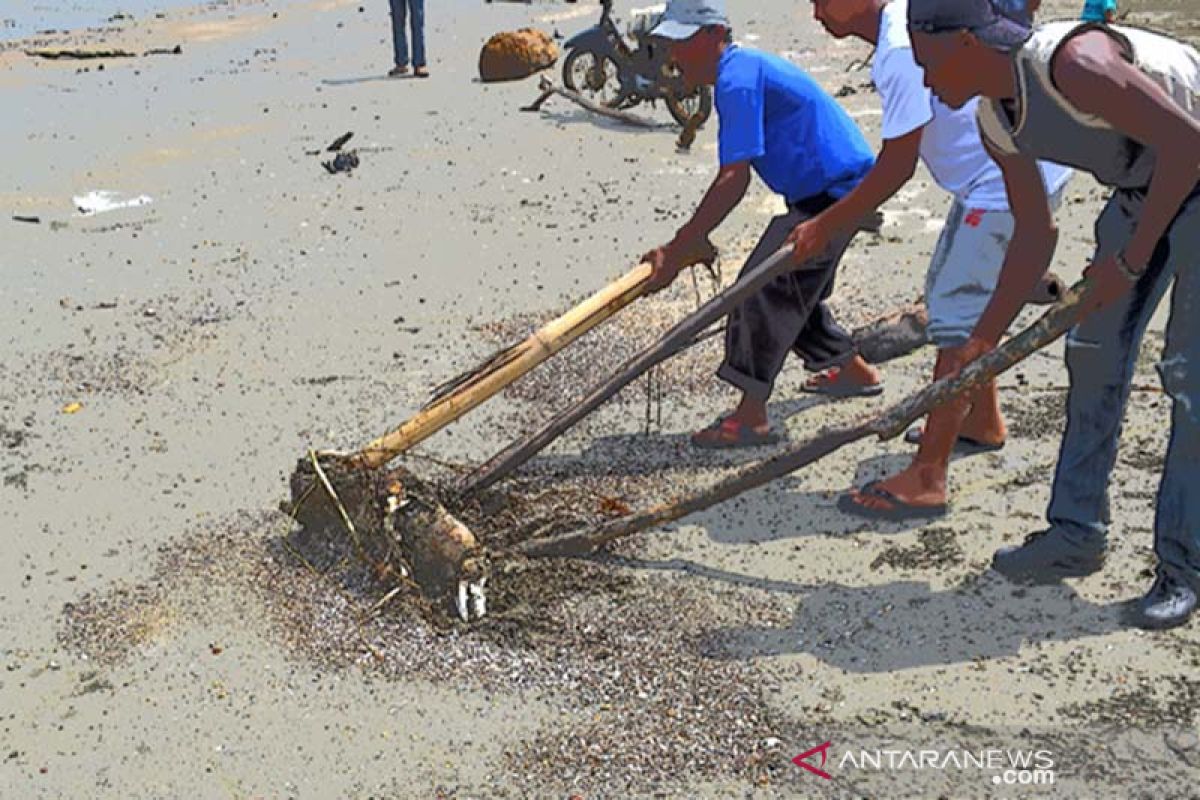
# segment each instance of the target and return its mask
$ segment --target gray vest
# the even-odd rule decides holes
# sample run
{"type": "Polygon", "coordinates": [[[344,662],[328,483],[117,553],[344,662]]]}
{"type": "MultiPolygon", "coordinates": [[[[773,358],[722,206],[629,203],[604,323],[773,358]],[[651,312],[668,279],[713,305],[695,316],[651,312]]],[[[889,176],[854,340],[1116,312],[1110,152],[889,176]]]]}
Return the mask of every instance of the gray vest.
{"type": "Polygon", "coordinates": [[[1068,165],[1091,173],[1102,183],[1116,188],[1139,189],[1148,186],[1154,169],[1155,152],[1118,131],[1102,119],[1078,111],[1057,91],[1050,76],[1050,65],[1059,48],[1073,37],[1090,30],[1103,30],[1120,44],[1130,61],[1165,90],[1184,111],[1200,121],[1200,55],[1192,47],[1165,36],[1136,28],[1073,22],[1050,23],[1037,29],[1025,45],[1013,54],[1018,95],[1012,118],[997,100],[980,102],[978,117],[982,137],[999,152],[1024,155],[1068,165]]]}

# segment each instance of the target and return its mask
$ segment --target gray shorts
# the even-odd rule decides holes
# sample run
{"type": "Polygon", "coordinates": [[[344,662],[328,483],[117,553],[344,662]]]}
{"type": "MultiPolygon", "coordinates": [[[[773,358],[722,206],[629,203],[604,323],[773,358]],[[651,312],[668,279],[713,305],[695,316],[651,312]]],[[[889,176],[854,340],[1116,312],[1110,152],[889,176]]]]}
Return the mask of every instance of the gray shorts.
{"type": "MultiPolygon", "coordinates": [[[[966,342],[994,292],[1014,228],[1014,218],[1009,210],[971,209],[956,199],[951,208],[931,261],[926,277],[925,298],[929,320],[928,335],[938,349],[960,346],[966,342]]],[[[1056,210],[1061,201],[1061,190],[1050,197],[1051,208],[1056,210]]]]}

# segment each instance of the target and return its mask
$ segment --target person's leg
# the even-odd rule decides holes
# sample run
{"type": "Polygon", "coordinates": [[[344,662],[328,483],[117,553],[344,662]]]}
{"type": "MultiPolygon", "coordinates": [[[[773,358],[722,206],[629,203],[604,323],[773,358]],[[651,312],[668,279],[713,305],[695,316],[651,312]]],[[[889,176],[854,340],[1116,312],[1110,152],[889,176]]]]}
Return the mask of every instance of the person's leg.
{"type": "MultiPolygon", "coordinates": [[[[816,307],[808,317],[792,348],[794,353],[803,360],[805,369],[815,373],[804,384],[805,391],[841,397],[870,396],[882,393],[883,388],[879,371],[860,356],[851,335],[837,323],[826,301],[832,295],[836,280],[836,267],[851,239],[838,243],[839,249],[831,253],[833,270],[825,284],[816,307]]],[[[807,288],[802,285],[796,287],[797,293],[804,294],[807,288]]]]}
{"type": "MultiPolygon", "coordinates": [[[[966,342],[994,292],[1015,225],[1011,212],[1004,210],[969,209],[955,201],[942,234],[947,237],[945,251],[940,264],[936,252],[927,277],[926,300],[930,320],[929,333],[931,340],[940,351],[960,346],[966,342]]],[[[997,381],[993,379],[965,398],[965,414],[957,428],[955,437],[949,437],[952,444],[959,438],[987,447],[998,447],[1006,441],[1007,430],[1000,407],[997,381]]],[[[949,423],[952,417],[948,414],[939,417],[937,421],[949,423]]],[[[1052,207],[1057,207],[1059,199],[1057,195],[1051,202],[1052,207]]]]}
{"type": "Polygon", "coordinates": [[[1196,606],[1196,593],[1200,588],[1200,271],[1200,196],[1189,202],[1168,231],[1169,261],[1174,268],[1175,280],[1163,354],[1158,369],[1163,387],[1172,400],[1171,433],[1156,503],[1154,548],[1158,559],[1159,577],[1140,605],[1141,623],[1148,627],[1170,627],[1185,622],[1196,606]]]}
{"type": "MultiPolygon", "coordinates": [[[[799,295],[791,273],[776,277],[736,307],[727,318],[724,362],[717,373],[718,377],[742,391],[742,398],[736,410],[726,418],[727,424],[706,429],[693,436],[693,442],[699,445],[712,445],[736,439],[738,429],[746,428],[761,434],[768,430],[766,404],[785,359],[818,300],[820,292],[837,262],[823,257],[815,270],[804,272],[808,277],[804,284],[814,286],[809,297],[799,295]]],[[[792,229],[810,215],[798,210],[772,219],[739,274],[744,274],[771,256],[783,245],[792,229]]]]}
{"type": "MultiPolygon", "coordinates": [[[[1110,517],[1107,490],[1118,447],[1122,420],[1139,346],[1145,329],[1172,279],[1172,269],[1165,257],[1165,248],[1160,246],[1141,280],[1119,299],[1085,318],[1066,337],[1066,361],[1070,383],[1066,401],[1067,417],[1047,515],[1050,529],[1029,535],[1023,545],[998,550],[992,564],[1000,572],[1015,580],[1039,582],[1089,574],[1101,567],[1110,517]]],[[[1109,201],[1096,226],[1097,258],[1115,252],[1129,240],[1136,217],[1136,206],[1127,193],[1117,192],[1109,201]]]]}
{"type": "Polygon", "coordinates": [[[406,15],[406,0],[389,0],[391,12],[394,58],[393,74],[400,74],[407,71],[409,60],[408,48],[405,31],[406,15]]]}
{"type": "Polygon", "coordinates": [[[424,0],[408,0],[411,17],[411,29],[414,73],[420,76],[427,75],[424,26],[424,0]]]}
{"type": "MultiPolygon", "coordinates": [[[[928,333],[939,351],[933,378],[940,379],[949,372],[947,350],[965,344],[994,291],[1013,230],[1013,216],[1007,211],[970,210],[957,201],[951,207],[927,272],[925,296],[929,320],[928,333]]],[[[942,510],[946,502],[948,465],[959,436],[968,436],[984,446],[996,446],[1004,442],[1006,432],[1000,409],[994,380],[969,396],[961,396],[938,407],[928,417],[915,457],[905,470],[852,493],[842,507],[849,511],[890,512],[900,508],[942,510]],[[973,419],[974,427],[967,429],[967,420],[973,419]]]]}

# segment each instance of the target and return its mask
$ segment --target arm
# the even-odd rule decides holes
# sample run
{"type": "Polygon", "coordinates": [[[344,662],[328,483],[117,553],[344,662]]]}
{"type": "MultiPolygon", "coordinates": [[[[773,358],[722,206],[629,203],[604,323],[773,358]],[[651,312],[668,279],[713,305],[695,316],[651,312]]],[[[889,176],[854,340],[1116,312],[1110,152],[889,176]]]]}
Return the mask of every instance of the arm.
{"type": "Polygon", "coordinates": [[[855,188],[819,215],[797,226],[788,238],[794,249],[794,259],[798,262],[807,261],[822,252],[833,239],[850,233],[870,214],[895,194],[915,173],[923,126],[900,137],[886,140],[873,167],[855,188]]]}
{"type": "Polygon", "coordinates": [[[1033,292],[1050,263],[1057,241],[1057,231],[1040,171],[1035,160],[1021,155],[1007,155],[989,147],[989,153],[1001,170],[1014,220],[1014,232],[1006,253],[995,292],[976,325],[972,338],[986,350],[995,346],[1033,292]]]}
{"type": "Polygon", "coordinates": [[[645,255],[642,260],[651,261],[653,272],[649,285],[650,291],[656,291],[670,284],[684,267],[702,260],[712,249],[708,241],[709,235],[741,201],[749,187],[751,169],[749,162],[742,161],[722,166],[692,217],[682,226],[671,241],[645,255]]]}
{"type": "Polygon", "coordinates": [[[1124,251],[1124,257],[1133,269],[1143,269],[1148,263],[1157,243],[1200,178],[1200,123],[1190,117],[1156,84],[1126,59],[1118,43],[1104,32],[1096,31],[1081,35],[1065,45],[1052,66],[1054,80],[1061,92],[1080,110],[1098,116],[1118,130],[1156,152],[1155,168],[1139,220],[1124,251]]]}
{"type": "Polygon", "coordinates": [[[750,184],[751,168],[749,162],[743,161],[721,167],[719,171],[690,220],[681,227],[669,247],[677,243],[685,244],[707,238],[724,220],[743,198],[750,184]]]}
{"type": "Polygon", "coordinates": [[[873,166],[854,189],[819,215],[797,226],[789,238],[793,246],[793,259],[800,265],[820,255],[833,240],[852,233],[862,220],[898,191],[912,176],[916,168],[923,130],[933,119],[932,95],[924,83],[924,73],[915,61],[911,49],[906,47],[884,51],[873,71],[873,80],[879,93],[883,112],[881,127],[882,148],[873,166]]]}

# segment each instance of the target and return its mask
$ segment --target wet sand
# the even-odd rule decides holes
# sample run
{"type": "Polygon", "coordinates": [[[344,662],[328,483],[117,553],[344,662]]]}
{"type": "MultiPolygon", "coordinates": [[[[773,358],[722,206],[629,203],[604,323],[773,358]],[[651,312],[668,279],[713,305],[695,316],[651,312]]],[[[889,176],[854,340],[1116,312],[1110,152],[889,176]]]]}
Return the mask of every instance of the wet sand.
{"type": "MultiPolygon", "coordinates": [[[[377,607],[381,588],[337,571],[317,578],[280,545],[287,472],[308,447],[355,447],[419,409],[428,389],[619,274],[685,220],[715,170],[715,126],[702,130],[689,155],[675,152],[673,129],[643,131],[596,120],[556,98],[538,115],[516,110],[536,97],[536,80],[486,86],[475,81],[478,48],[491,33],[528,24],[569,35],[595,19],[595,5],[455,2],[428,14],[431,80],[386,80],[390,37],[385,4],[326,0],[283,5],[247,2],[39,41],[45,47],[174,48],[182,54],[81,62],[29,60],[16,45],[0,50],[0,82],[9,100],[1,169],[0,312],[0,490],[8,545],[0,565],[1,796],[26,797],[1016,797],[1028,791],[994,786],[991,771],[839,769],[825,782],[789,759],[828,740],[836,753],[877,748],[1049,749],[1055,761],[1055,797],[1187,797],[1200,763],[1196,625],[1153,635],[1128,628],[1121,607],[1150,585],[1152,511],[1170,411],[1154,372],[1165,307],[1145,340],[1114,481],[1112,550],[1102,573],[1058,587],[1014,588],[986,570],[993,550],[1041,527],[1062,421],[1061,345],[1036,356],[1001,379],[1013,438],[1002,452],[955,461],[951,516],[930,525],[873,525],[838,513],[837,494],[905,463],[908,446],[862,442],[780,482],[622,545],[600,560],[514,564],[494,580],[492,617],[474,628],[431,622],[407,601],[377,607]],[[150,205],[80,217],[71,199],[97,189],[152,197],[150,205]],[[348,130],[363,163],[352,175],[327,175],[315,151],[348,130]]],[[[591,518],[710,483],[756,454],[695,455],[686,434],[728,408],[734,394],[709,377],[720,355],[712,342],[663,370],[656,390],[637,382],[531,464],[513,490],[591,518]]],[[[408,466],[430,476],[481,460],[555,411],[697,301],[687,278],[560,356],[547,370],[419,447],[408,466]]],[[[923,172],[888,207],[882,233],[860,235],[840,272],[835,309],[850,327],[917,297],[948,200],[923,172]]],[[[740,39],[796,60],[836,93],[875,143],[880,111],[866,71],[846,71],[868,48],[830,40],[807,18],[808,4],[770,0],[732,10],[740,39]]],[[[885,398],[832,404],[801,395],[799,365],[786,370],[771,410],[792,439],[884,406],[923,384],[933,364],[927,349],[885,367],[885,398]]],[[[1101,189],[1077,176],[1063,205],[1057,272],[1073,280],[1086,262],[1101,189]]],[[[759,183],[717,234],[727,279],[777,206],[759,183]]],[[[1130,19],[1175,23],[1193,39],[1194,6],[1137,5],[1130,19]]],[[[1051,2],[1046,16],[1074,13],[1073,5],[1051,2]]]]}

